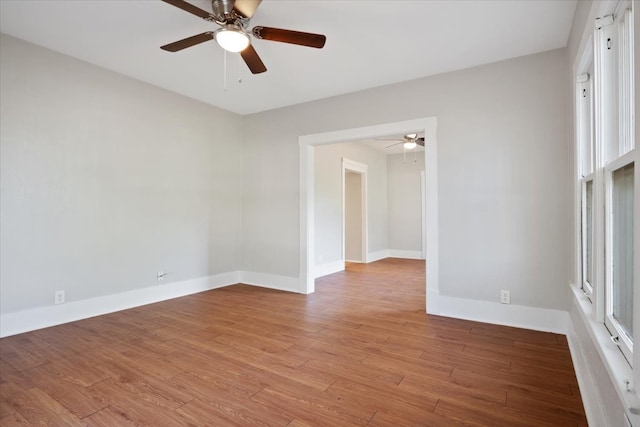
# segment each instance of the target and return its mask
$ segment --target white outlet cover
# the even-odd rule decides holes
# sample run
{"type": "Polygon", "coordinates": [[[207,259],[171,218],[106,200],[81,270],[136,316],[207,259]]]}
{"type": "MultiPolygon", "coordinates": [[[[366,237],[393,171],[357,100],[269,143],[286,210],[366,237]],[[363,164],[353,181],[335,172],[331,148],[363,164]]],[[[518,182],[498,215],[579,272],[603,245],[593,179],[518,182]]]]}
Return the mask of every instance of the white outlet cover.
{"type": "Polygon", "coordinates": [[[510,291],[506,290],[501,290],[500,297],[500,302],[503,304],[510,304],[510,291]]]}
{"type": "Polygon", "coordinates": [[[63,290],[59,290],[55,292],[54,297],[54,304],[63,304],[65,301],[65,291],[63,290]]]}

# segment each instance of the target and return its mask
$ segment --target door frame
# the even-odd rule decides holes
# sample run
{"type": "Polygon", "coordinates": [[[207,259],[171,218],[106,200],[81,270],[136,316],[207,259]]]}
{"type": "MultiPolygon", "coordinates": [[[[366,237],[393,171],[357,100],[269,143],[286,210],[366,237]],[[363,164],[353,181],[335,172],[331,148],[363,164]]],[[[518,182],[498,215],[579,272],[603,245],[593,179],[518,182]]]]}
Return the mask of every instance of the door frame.
{"type": "Polygon", "coordinates": [[[426,201],[425,203],[426,196],[426,192],[425,171],[421,169],[420,174],[420,180],[421,202],[421,255],[422,259],[426,259],[426,231],[427,227],[426,220],[426,201]]]}
{"type": "Polygon", "coordinates": [[[315,220],[314,215],[314,150],[315,146],[337,143],[401,133],[425,132],[425,166],[426,264],[426,312],[435,314],[439,313],[438,207],[437,117],[426,117],[411,120],[299,136],[299,177],[300,181],[299,214],[300,237],[299,252],[299,292],[305,294],[313,293],[315,289],[313,267],[315,238],[314,233],[315,220]]]}

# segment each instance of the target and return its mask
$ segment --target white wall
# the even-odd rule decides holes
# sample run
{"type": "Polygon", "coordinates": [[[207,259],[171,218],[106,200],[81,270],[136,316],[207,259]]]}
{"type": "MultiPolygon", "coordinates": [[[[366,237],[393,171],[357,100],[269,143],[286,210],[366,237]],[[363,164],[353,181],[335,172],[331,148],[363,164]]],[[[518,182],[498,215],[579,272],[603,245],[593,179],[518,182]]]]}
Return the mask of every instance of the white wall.
{"type": "Polygon", "coordinates": [[[566,84],[566,50],[556,50],[474,68],[251,115],[244,117],[243,246],[242,267],[297,278],[299,271],[299,161],[298,136],[434,116],[438,117],[438,179],[440,234],[440,294],[489,301],[498,301],[499,289],[511,289],[512,304],[567,310],[566,284],[569,243],[565,237],[570,224],[567,212],[572,206],[565,172],[569,166],[567,140],[567,106],[569,89],[566,84]]]}
{"type": "Polygon", "coordinates": [[[385,154],[356,143],[343,143],[322,146],[315,149],[314,164],[315,206],[315,232],[316,240],[315,261],[317,265],[342,260],[342,157],[358,162],[368,166],[367,173],[368,253],[386,250],[388,246],[387,233],[387,181],[386,158],[385,154]]]}
{"type": "Polygon", "coordinates": [[[0,308],[2,315],[52,304],[55,290],[64,289],[69,302],[135,290],[158,285],[156,274],[159,269],[170,272],[163,284],[238,270],[240,251],[241,183],[241,117],[13,38],[3,35],[0,39],[0,110],[1,189],[0,308]]]}
{"type": "Polygon", "coordinates": [[[405,154],[387,155],[388,203],[388,232],[389,248],[392,253],[422,253],[422,238],[421,179],[421,172],[425,169],[424,153],[412,151],[405,154]]]}

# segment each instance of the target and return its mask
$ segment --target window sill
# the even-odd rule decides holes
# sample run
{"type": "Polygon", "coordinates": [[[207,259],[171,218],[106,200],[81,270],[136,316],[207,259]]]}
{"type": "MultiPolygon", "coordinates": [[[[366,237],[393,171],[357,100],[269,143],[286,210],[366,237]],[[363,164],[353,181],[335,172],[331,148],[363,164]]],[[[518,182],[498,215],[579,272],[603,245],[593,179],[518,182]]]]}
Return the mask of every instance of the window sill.
{"type": "Polygon", "coordinates": [[[617,345],[612,342],[610,333],[603,324],[596,321],[592,303],[579,287],[572,284],[570,287],[573,292],[574,300],[585,326],[603,364],[613,384],[619,398],[625,408],[626,415],[632,421],[633,425],[640,423],[640,398],[633,384],[634,375],[632,369],[624,357],[617,345]],[[624,381],[629,381],[629,392],[624,381]]]}

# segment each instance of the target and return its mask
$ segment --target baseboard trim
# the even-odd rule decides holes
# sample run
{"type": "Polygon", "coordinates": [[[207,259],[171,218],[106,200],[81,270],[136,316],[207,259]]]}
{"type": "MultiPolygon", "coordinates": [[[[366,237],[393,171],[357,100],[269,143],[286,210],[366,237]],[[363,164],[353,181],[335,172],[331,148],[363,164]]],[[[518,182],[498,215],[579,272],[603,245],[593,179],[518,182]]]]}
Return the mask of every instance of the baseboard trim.
{"type": "Polygon", "coordinates": [[[333,262],[326,263],[319,265],[314,266],[313,276],[315,278],[317,278],[331,274],[345,270],[345,262],[341,260],[333,262]]]}
{"type": "Polygon", "coordinates": [[[414,259],[424,259],[421,251],[404,250],[396,249],[389,249],[389,257],[395,258],[414,259]]]}
{"type": "Polygon", "coordinates": [[[215,275],[171,283],[77,301],[72,301],[64,304],[40,307],[0,315],[0,338],[58,325],[154,303],[223,287],[239,283],[248,284],[254,286],[291,292],[299,292],[299,278],[243,271],[235,271],[215,275]]]}
{"type": "Polygon", "coordinates": [[[71,322],[110,313],[179,297],[210,290],[238,283],[239,272],[230,272],[215,275],[171,283],[77,301],[71,301],[64,304],[40,307],[0,315],[0,337],[4,337],[71,322]]]}
{"type": "Polygon", "coordinates": [[[276,275],[265,273],[261,273],[245,271],[240,271],[239,276],[240,282],[246,284],[266,288],[291,292],[299,293],[299,277],[292,277],[276,275]]]}
{"type": "Polygon", "coordinates": [[[501,325],[562,334],[566,334],[570,320],[568,311],[541,308],[509,304],[502,304],[495,302],[459,298],[439,295],[435,292],[428,292],[428,313],[449,317],[501,325]]]}
{"type": "Polygon", "coordinates": [[[389,250],[387,249],[388,250],[376,251],[378,252],[367,253],[366,258],[366,263],[374,262],[379,260],[384,259],[389,257],[389,250]]]}

